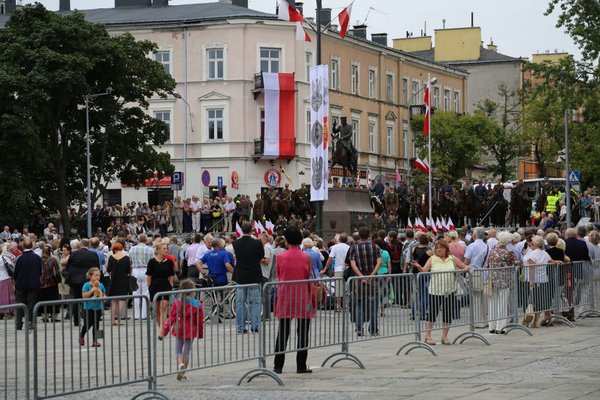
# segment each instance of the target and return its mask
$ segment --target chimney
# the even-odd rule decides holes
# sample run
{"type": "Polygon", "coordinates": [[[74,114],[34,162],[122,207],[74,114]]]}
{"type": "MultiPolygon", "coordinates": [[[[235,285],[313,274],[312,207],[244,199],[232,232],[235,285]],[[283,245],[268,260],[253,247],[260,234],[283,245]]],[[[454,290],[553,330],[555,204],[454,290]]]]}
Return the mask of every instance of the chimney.
{"type": "Polygon", "coordinates": [[[497,52],[497,45],[494,44],[492,39],[490,39],[490,43],[487,45],[487,49],[493,51],[493,52],[497,52]]]}
{"type": "Polygon", "coordinates": [[[367,26],[363,24],[359,24],[361,25],[353,25],[352,34],[353,36],[357,38],[366,39],[367,37],[367,26]]]}
{"type": "Polygon", "coordinates": [[[371,39],[373,43],[374,42],[380,44],[387,47],[387,33],[375,33],[371,35],[371,39]]]}
{"type": "Polygon", "coordinates": [[[322,26],[327,26],[331,21],[331,8],[322,8],[320,13],[321,19],[320,17],[320,22],[322,26]]]}
{"type": "Polygon", "coordinates": [[[170,0],[152,0],[152,7],[164,7],[168,6],[168,1],[170,0]]]}
{"type": "Polygon", "coordinates": [[[304,3],[302,2],[297,2],[296,4],[296,8],[302,15],[303,13],[303,9],[304,3]]]}
{"type": "Polygon", "coordinates": [[[149,7],[153,4],[151,4],[151,0],[115,0],[115,8],[139,7],[149,7]]]}
{"type": "Polygon", "coordinates": [[[60,0],[59,7],[59,11],[70,11],[70,0],[60,0]]]}
{"type": "Polygon", "coordinates": [[[5,14],[10,14],[16,11],[16,0],[6,0],[5,3],[5,14]]]}

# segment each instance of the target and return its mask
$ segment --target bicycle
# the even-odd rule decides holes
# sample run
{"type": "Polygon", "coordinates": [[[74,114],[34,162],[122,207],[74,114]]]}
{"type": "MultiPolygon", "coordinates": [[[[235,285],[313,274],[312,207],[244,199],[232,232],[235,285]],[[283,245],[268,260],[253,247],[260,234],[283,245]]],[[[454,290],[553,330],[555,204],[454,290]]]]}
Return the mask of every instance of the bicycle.
{"type": "MultiPolygon", "coordinates": [[[[200,291],[200,301],[202,302],[204,310],[204,321],[208,321],[214,318],[218,320],[236,318],[236,291],[233,287],[236,282],[231,282],[226,285],[221,287],[225,288],[230,287],[229,289],[200,291]]],[[[212,278],[209,274],[200,278],[195,279],[196,288],[216,287],[212,278]]]]}

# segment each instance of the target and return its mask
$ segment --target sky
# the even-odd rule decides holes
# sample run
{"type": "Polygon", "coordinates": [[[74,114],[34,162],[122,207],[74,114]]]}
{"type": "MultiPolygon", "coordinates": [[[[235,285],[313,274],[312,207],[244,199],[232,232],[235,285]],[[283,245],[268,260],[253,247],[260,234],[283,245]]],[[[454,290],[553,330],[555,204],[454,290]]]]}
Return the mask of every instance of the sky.
{"type": "MultiPolygon", "coordinates": [[[[407,31],[412,32],[414,36],[419,36],[425,27],[428,35],[433,35],[434,29],[442,29],[444,19],[446,28],[469,27],[471,22],[471,12],[474,12],[474,25],[481,27],[482,39],[486,45],[492,40],[498,47],[498,52],[515,57],[530,57],[535,53],[566,51],[580,58],[580,51],[563,29],[555,27],[558,15],[556,11],[548,16],[544,16],[549,0],[543,0],[405,0],[355,0],[352,8],[351,23],[367,23],[369,38],[371,33],[388,33],[388,45],[392,45],[391,39],[405,37],[407,31]]],[[[108,8],[114,6],[114,0],[71,0],[71,7],[79,9],[108,8]]],[[[274,14],[277,0],[249,0],[249,8],[274,14]]],[[[332,8],[332,16],[337,15],[352,0],[322,0],[323,7],[332,8]]],[[[315,17],[316,0],[304,0],[304,17],[315,17]]],[[[171,5],[214,2],[218,0],[170,0],[171,5]]],[[[58,9],[59,0],[37,0],[49,9],[54,10],[58,9]]],[[[22,3],[32,3],[33,1],[26,0],[22,3]]]]}

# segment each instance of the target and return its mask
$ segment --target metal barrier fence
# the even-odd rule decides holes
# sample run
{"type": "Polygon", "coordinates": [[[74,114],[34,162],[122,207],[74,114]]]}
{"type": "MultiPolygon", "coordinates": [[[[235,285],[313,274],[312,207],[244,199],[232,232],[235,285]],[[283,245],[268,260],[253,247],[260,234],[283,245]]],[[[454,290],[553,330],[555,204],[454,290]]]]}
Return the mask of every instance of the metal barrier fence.
{"type": "MultiPolygon", "coordinates": [[[[235,363],[260,359],[260,350],[261,312],[265,318],[267,315],[261,305],[261,287],[257,284],[249,285],[233,285],[156,293],[153,302],[154,311],[161,309],[161,320],[156,315],[153,331],[154,353],[154,388],[156,389],[158,378],[176,374],[178,380],[185,379],[185,372],[235,363]]],[[[270,371],[264,373],[271,375],[270,371]]]]}
{"type": "Polygon", "coordinates": [[[125,305],[122,315],[113,323],[111,319],[111,311],[104,307],[119,302],[127,302],[135,299],[148,304],[149,300],[144,296],[116,296],[98,300],[91,298],[41,302],[36,304],[33,313],[34,317],[42,315],[42,322],[33,322],[33,386],[35,399],[51,398],[94,390],[142,382],[148,382],[151,389],[152,372],[149,360],[152,356],[150,344],[150,318],[135,320],[130,318],[132,313],[125,305]],[[65,306],[71,311],[73,321],[57,318],[65,306]]]}
{"type": "Polygon", "coordinates": [[[29,313],[26,305],[22,304],[15,304],[7,306],[0,306],[0,313],[3,317],[0,321],[0,337],[3,344],[0,354],[2,355],[2,371],[0,374],[0,398],[5,399],[30,399],[30,387],[29,341],[29,333],[28,324],[29,313]],[[20,323],[16,317],[17,311],[24,317],[24,326],[19,326],[20,323]],[[25,345],[20,345],[21,340],[25,345]]]}
{"type": "Polygon", "coordinates": [[[576,308],[575,312],[578,314],[577,319],[584,319],[588,317],[600,317],[600,312],[598,309],[598,296],[600,296],[600,292],[598,292],[598,285],[600,282],[600,260],[596,260],[592,262],[581,262],[579,266],[574,265],[572,269],[573,273],[572,284],[572,289],[573,303],[576,308]]]}

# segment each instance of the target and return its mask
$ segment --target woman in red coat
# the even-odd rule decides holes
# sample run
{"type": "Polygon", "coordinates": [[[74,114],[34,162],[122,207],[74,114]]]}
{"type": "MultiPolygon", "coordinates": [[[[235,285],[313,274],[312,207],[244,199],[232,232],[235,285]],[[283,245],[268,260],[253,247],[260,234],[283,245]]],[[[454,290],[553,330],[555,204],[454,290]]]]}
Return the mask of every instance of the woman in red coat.
{"type": "Polygon", "coordinates": [[[297,373],[312,373],[306,363],[308,352],[308,346],[310,319],[315,317],[315,306],[313,302],[313,284],[308,282],[285,284],[284,282],[310,279],[311,275],[310,257],[299,249],[302,239],[301,231],[294,227],[290,227],[283,232],[287,245],[287,250],[276,257],[276,275],[280,283],[278,290],[274,316],[279,319],[279,328],[275,348],[274,372],[281,374],[285,360],[285,352],[290,332],[291,320],[296,318],[297,348],[297,355],[296,359],[297,373]]]}

